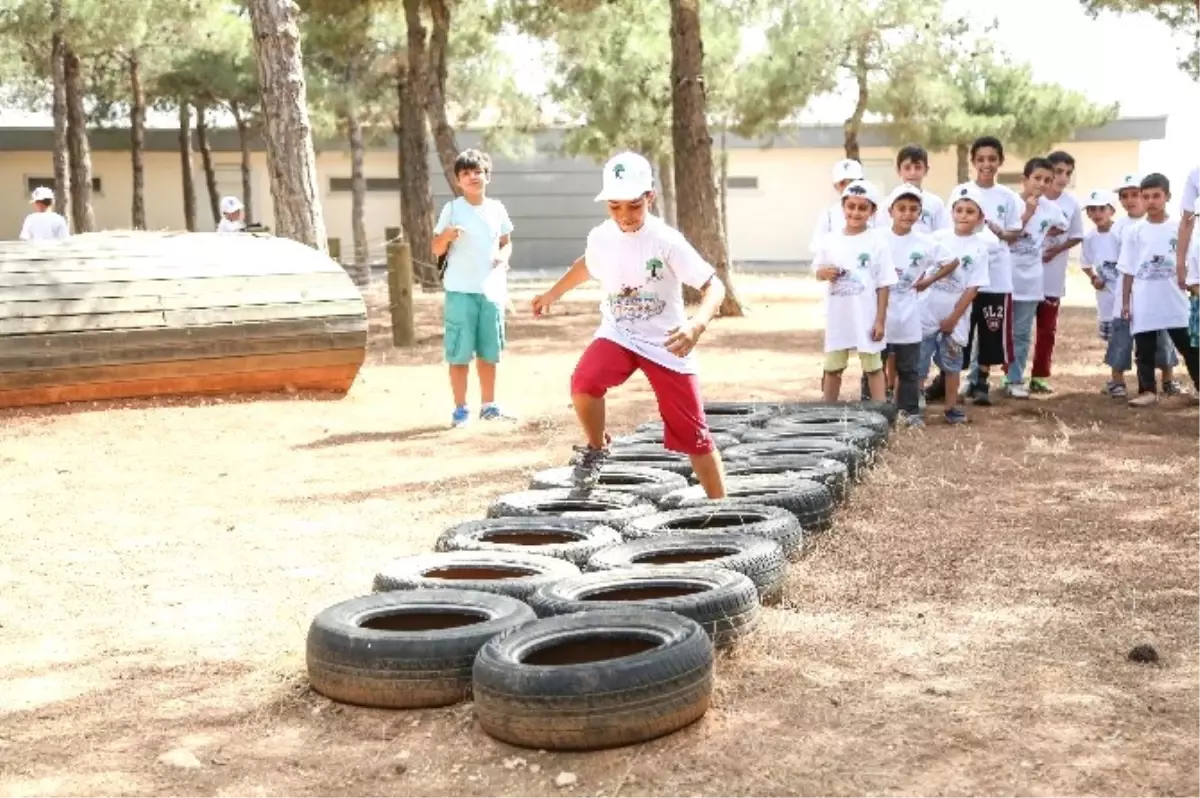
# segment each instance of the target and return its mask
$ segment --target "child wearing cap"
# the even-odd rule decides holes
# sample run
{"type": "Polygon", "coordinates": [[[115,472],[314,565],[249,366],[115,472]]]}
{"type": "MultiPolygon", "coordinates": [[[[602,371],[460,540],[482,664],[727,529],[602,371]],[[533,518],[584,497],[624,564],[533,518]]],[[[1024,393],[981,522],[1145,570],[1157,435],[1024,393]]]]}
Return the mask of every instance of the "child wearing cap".
{"type": "Polygon", "coordinates": [[[447,256],[444,277],[444,355],[447,362],[454,404],[451,420],[452,427],[460,427],[470,422],[467,393],[470,364],[475,361],[480,390],[481,407],[479,418],[485,421],[511,419],[496,402],[497,367],[505,344],[505,318],[502,298],[492,286],[504,284],[512,249],[513,224],[503,203],[486,196],[492,165],[489,155],[475,149],[468,149],[457,155],[453,172],[462,195],[443,205],[435,226],[432,250],[435,257],[447,256]]]}
{"type": "Polygon", "coordinates": [[[696,477],[710,499],[725,496],[723,466],[706,423],[693,350],[720,307],[726,292],[715,271],[680,233],[648,211],[655,197],[650,163],[640,155],[628,152],[612,157],[604,167],[602,190],[595,200],[606,203],[610,219],[590,231],[584,253],[550,290],[532,300],[533,316],[539,317],[566,293],[593,277],[600,282],[603,293],[600,328],[580,359],[571,378],[572,401],[588,443],[576,449],[574,480],[582,489],[594,486],[608,455],[605,406],[606,391],[627,381],[634,371],[641,370],[652,386],[664,425],[664,447],[689,455],[696,477]],[[688,319],[682,292],[684,284],[701,290],[701,303],[688,319]]]}
{"type": "Polygon", "coordinates": [[[220,202],[220,210],[222,217],[217,227],[217,232],[223,233],[244,231],[246,227],[244,219],[242,202],[236,196],[224,196],[220,202]]]}
{"type": "Polygon", "coordinates": [[[879,232],[887,243],[898,281],[888,290],[888,304],[885,330],[887,369],[895,378],[895,403],[909,426],[924,426],[920,404],[920,370],[923,333],[919,296],[934,283],[952,272],[958,264],[957,258],[932,236],[916,230],[916,225],[924,216],[922,209],[923,196],[920,187],[902,183],[892,191],[887,200],[885,208],[892,221],[891,229],[879,232]]]}
{"type": "Polygon", "coordinates": [[[34,209],[24,220],[19,236],[20,240],[33,241],[65,239],[69,237],[69,229],[65,218],[51,209],[54,201],[54,193],[49,187],[39,186],[32,191],[31,204],[34,209]]]}
{"type": "Polygon", "coordinates": [[[933,363],[939,367],[946,402],[945,419],[950,424],[966,423],[966,413],[960,405],[959,384],[961,371],[966,364],[966,349],[970,333],[970,316],[980,289],[989,285],[989,251],[992,246],[991,241],[981,229],[986,201],[982,192],[972,182],[958,186],[951,194],[951,214],[953,229],[935,232],[934,237],[944,248],[946,255],[955,257],[957,266],[935,281],[921,298],[922,344],[919,379],[924,382],[933,363]]]}
{"type": "MultiPolygon", "coordinates": [[[[1114,220],[1115,206],[1111,192],[1096,189],[1090,193],[1085,201],[1085,211],[1094,228],[1085,234],[1081,250],[1081,269],[1088,277],[1096,291],[1096,298],[1099,338],[1106,343],[1108,349],[1113,349],[1113,309],[1119,302],[1118,292],[1120,281],[1117,266],[1120,250],[1120,241],[1116,233],[1114,220]]],[[[1107,350],[1105,361],[1112,371],[1111,376],[1104,390],[1107,395],[1116,398],[1125,397],[1124,372],[1129,368],[1118,369],[1111,363],[1107,350]]],[[[1119,320],[1124,328],[1125,336],[1128,340],[1128,325],[1119,320]]]]}
{"type": "Polygon", "coordinates": [[[889,288],[898,281],[889,248],[883,238],[868,229],[870,221],[882,204],[877,188],[867,180],[851,182],[843,191],[842,212],[845,220],[843,228],[828,235],[822,240],[814,260],[816,279],[830,283],[827,295],[823,392],[826,401],[837,401],[840,391],[842,374],[849,362],[850,352],[857,351],[862,370],[867,377],[871,398],[877,401],[887,400],[882,353],[884,345],[889,288]]]}
{"type": "Polygon", "coordinates": [[[1019,196],[1025,208],[1033,205],[1034,211],[1027,219],[1018,239],[1009,245],[1012,267],[1012,291],[1007,305],[1006,370],[1005,385],[1009,396],[1018,399],[1028,399],[1032,390],[1025,383],[1025,369],[1032,341],[1035,318],[1044,304],[1045,268],[1043,252],[1052,229],[1066,229],[1068,222],[1058,205],[1044,198],[1043,194],[1055,178],[1053,164],[1046,158],[1032,158],[1024,165],[1022,190],[1019,196]]]}
{"type": "Polygon", "coordinates": [[[945,204],[937,194],[923,189],[923,182],[929,171],[929,157],[927,151],[919,145],[911,144],[899,149],[896,158],[896,171],[902,183],[917,188],[920,193],[921,211],[919,217],[911,228],[918,233],[931,234],[935,231],[952,228],[945,204]]]}
{"type": "MultiPolygon", "coordinates": [[[[819,252],[823,239],[835,232],[839,232],[846,226],[842,206],[842,194],[846,187],[855,181],[863,180],[864,174],[861,162],[850,159],[843,159],[835,163],[832,170],[832,182],[839,199],[818,216],[815,229],[810,242],[810,250],[814,255],[819,252]]],[[[875,219],[868,220],[868,227],[875,226],[875,219]]]]}
{"type": "Polygon", "coordinates": [[[1166,331],[1182,357],[1195,385],[1200,367],[1197,348],[1192,346],[1187,328],[1190,314],[1189,302],[1180,290],[1175,267],[1179,223],[1168,216],[1166,205],[1170,198],[1170,181],[1162,174],[1154,173],[1143,178],[1141,186],[1147,217],[1129,230],[1122,245],[1118,268],[1122,274],[1122,317],[1129,320],[1134,340],[1139,395],[1129,402],[1134,407],[1154,406],[1158,400],[1154,371],[1158,331],[1166,331]]]}

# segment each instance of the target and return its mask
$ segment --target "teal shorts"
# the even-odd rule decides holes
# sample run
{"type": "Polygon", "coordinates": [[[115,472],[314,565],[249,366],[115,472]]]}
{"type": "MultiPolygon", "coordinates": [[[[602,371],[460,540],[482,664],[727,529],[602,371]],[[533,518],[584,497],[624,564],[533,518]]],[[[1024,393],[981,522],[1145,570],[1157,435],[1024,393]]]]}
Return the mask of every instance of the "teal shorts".
{"type": "Polygon", "coordinates": [[[466,365],[476,358],[491,363],[498,363],[505,344],[504,309],[489,300],[482,294],[454,292],[446,292],[444,310],[444,349],[446,361],[453,365],[466,365]]]}

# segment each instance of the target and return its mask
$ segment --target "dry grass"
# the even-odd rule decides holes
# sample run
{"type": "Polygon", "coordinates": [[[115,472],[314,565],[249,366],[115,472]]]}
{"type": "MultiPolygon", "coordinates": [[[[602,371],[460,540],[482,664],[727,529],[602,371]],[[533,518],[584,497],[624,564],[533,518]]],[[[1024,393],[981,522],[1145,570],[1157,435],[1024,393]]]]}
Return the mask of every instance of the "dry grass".
{"type": "MultiPolygon", "coordinates": [[[[1092,310],[1069,306],[1060,325],[1058,395],[973,413],[969,427],[898,434],[884,460],[841,513],[837,527],[792,569],[784,602],[766,611],[760,635],[720,660],[714,706],[704,721],[664,740],[617,751],[565,755],[518,751],[481,734],[467,705],[429,712],[385,712],[337,706],[306,691],[302,644],[311,615],[328,604],[368,591],[375,568],[392,556],[427,550],[447,522],[481,515],[496,493],[523,488],[531,471],[563,462],[575,435],[565,390],[567,375],[596,318],[587,297],[542,323],[515,319],[502,388],[522,422],[450,432],[435,304],[422,299],[419,346],[409,353],[388,349],[386,319],[376,312],[371,359],[349,397],[335,403],[304,397],[116,403],[0,414],[1,518],[5,556],[0,562],[0,794],[406,794],[559,795],[553,778],[564,769],[578,774],[577,794],[1194,794],[1198,793],[1197,413],[1178,404],[1138,413],[1104,399],[1092,310]],[[202,767],[184,770],[156,763],[161,752],[182,747],[195,753],[202,767]],[[1125,653],[1138,643],[1152,643],[1162,658],[1155,666],[1129,663],[1125,653]]],[[[750,318],[719,323],[705,342],[705,379],[711,398],[816,396],[821,324],[810,285],[758,278],[742,286],[756,307],[750,318]]],[[[653,398],[639,377],[612,402],[615,425],[626,428],[654,414],[653,398]]]]}

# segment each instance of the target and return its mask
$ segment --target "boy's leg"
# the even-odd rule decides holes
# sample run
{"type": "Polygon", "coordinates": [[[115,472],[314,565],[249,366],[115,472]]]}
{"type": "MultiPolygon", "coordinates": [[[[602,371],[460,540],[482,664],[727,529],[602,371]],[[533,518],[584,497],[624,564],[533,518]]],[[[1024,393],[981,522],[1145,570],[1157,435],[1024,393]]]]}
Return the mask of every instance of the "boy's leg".
{"type": "Polygon", "coordinates": [[[1132,400],[1130,404],[1143,405],[1154,404],[1157,400],[1157,385],[1155,375],[1155,353],[1157,345],[1157,331],[1145,331],[1133,335],[1136,368],[1138,381],[1138,397],[1132,400]]]}
{"type": "Polygon", "coordinates": [[[606,434],[605,396],[608,389],[623,384],[637,368],[638,360],[634,353],[607,339],[598,338],[592,341],[581,356],[571,377],[571,388],[572,400],[589,448],[595,450],[603,450],[606,445],[606,434]]]}
{"type": "Polygon", "coordinates": [[[921,343],[892,345],[896,381],[895,396],[898,409],[914,417],[920,417],[919,395],[920,391],[919,363],[921,359],[921,343]]]}
{"type": "Polygon", "coordinates": [[[886,402],[886,380],[884,372],[884,361],[882,353],[867,353],[859,352],[858,355],[861,369],[866,377],[870,391],[870,399],[879,402],[886,402]]]}
{"type": "Polygon", "coordinates": [[[696,478],[710,499],[725,498],[725,488],[723,464],[707,426],[698,377],[693,374],[682,374],[638,356],[638,365],[646,376],[654,392],[664,427],[664,448],[689,455],[696,478]]]}
{"type": "Polygon", "coordinates": [[[1167,334],[1181,355],[1183,359],[1189,375],[1195,387],[1200,387],[1198,380],[1198,372],[1200,372],[1200,352],[1191,342],[1190,332],[1186,327],[1168,329],[1167,334]]]}
{"type": "Polygon", "coordinates": [[[475,357],[475,330],[478,324],[478,312],[477,295],[454,292],[447,292],[444,301],[444,353],[449,369],[449,375],[455,408],[451,423],[457,426],[466,423],[469,418],[466,395],[470,361],[475,357]]]}
{"type": "Polygon", "coordinates": [[[838,401],[840,391],[842,375],[849,362],[849,350],[841,350],[832,352],[827,352],[824,357],[822,386],[823,392],[823,401],[830,402],[838,401]]]}
{"type": "Polygon", "coordinates": [[[1133,341],[1128,320],[1118,317],[1111,320],[1110,335],[1105,356],[1105,363],[1111,368],[1111,382],[1107,389],[1107,393],[1114,398],[1122,398],[1126,397],[1125,375],[1132,367],[1133,341]]]}
{"type": "Polygon", "coordinates": [[[1163,393],[1167,395],[1174,395],[1180,392],[1179,386],[1175,379],[1174,367],[1178,365],[1178,359],[1175,346],[1168,331],[1159,331],[1155,356],[1156,367],[1161,370],[1161,381],[1163,388],[1163,393]]]}
{"type": "Polygon", "coordinates": [[[945,376],[947,391],[945,417],[948,422],[955,424],[966,422],[966,415],[962,407],[962,399],[959,395],[958,390],[964,365],[964,350],[948,335],[940,334],[935,337],[935,359],[945,376]]]}
{"type": "Polygon", "coordinates": [[[1008,327],[1010,331],[1007,337],[1011,344],[1008,353],[1008,377],[1011,393],[1024,399],[1025,366],[1028,360],[1034,325],[1039,305],[1037,301],[1013,301],[1009,302],[1010,314],[1008,327]]]}
{"type": "Polygon", "coordinates": [[[481,417],[485,419],[496,419],[504,417],[495,401],[496,371],[505,344],[504,309],[500,306],[481,295],[479,318],[476,330],[475,348],[477,353],[476,366],[480,385],[481,403],[481,417]]]}
{"type": "Polygon", "coordinates": [[[1060,304],[1060,299],[1056,297],[1047,297],[1036,306],[1036,339],[1031,378],[1031,389],[1038,393],[1049,393],[1052,391],[1046,381],[1050,377],[1053,352],[1056,340],[1057,323],[1060,304]]]}
{"type": "Polygon", "coordinates": [[[1004,343],[1007,332],[1005,327],[1009,322],[1006,311],[1007,298],[1006,294],[982,293],[977,296],[977,300],[982,302],[980,313],[981,321],[975,338],[975,350],[978,367],[978,378],[973,387],[972,395],[975,403],[984,406],[991,405],[988,381],[991,366],[1002,366],[1004,361],[1004,343]]]}

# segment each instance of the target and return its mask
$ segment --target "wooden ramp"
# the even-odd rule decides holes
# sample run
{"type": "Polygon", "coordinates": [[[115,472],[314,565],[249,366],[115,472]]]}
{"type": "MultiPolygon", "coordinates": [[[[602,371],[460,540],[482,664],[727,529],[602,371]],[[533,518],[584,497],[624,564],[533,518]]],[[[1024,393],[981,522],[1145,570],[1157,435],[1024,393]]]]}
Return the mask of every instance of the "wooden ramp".
{"type": "Polygon", "coordinates": [[[80,235],[60,242],[0,242],[0,407],[163,395],[304,390],[347,392],[365,359],[367,316],[361,295],[341,266],[319,252],[291,240],[246,234],[121,232],[80,235]]]}

